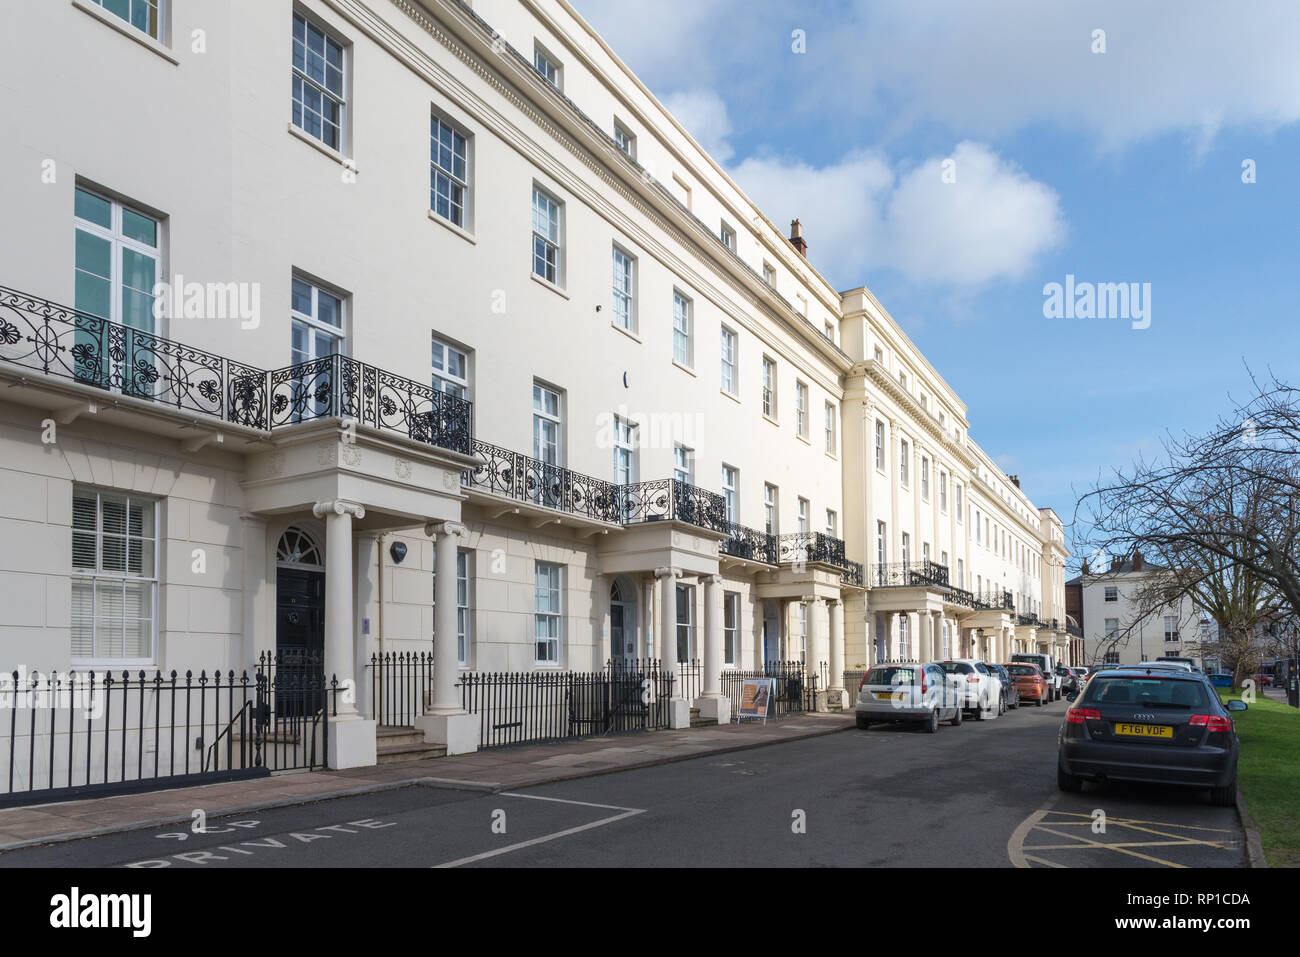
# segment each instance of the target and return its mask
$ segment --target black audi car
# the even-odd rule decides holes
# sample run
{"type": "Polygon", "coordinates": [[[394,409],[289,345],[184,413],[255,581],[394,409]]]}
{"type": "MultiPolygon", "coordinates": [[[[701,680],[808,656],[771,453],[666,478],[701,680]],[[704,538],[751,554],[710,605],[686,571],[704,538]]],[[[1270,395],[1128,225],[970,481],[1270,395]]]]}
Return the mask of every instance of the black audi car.
{"type": "Polygon", "coordinates": [[[1153,669],[1119,668],[1096,673],[1080,693],[1070,695],[1071,704],[1059,734],[1058,787],[1067,792],[1079,792],[1084,781],[1135,781],[1207,788],[1215,805],[1231,805],[1235,802],[1239,745],[1231,712],[1246,711],[1246,703],[1234,700],[1224,707],[1217,693],[1203,675],[1153,669]]]}

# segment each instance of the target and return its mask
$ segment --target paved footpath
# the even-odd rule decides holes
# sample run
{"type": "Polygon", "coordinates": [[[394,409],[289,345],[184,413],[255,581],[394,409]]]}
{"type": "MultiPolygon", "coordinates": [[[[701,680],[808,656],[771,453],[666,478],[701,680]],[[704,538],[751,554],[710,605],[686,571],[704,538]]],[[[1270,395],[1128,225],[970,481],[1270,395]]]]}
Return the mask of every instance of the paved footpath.
{"type": "Polygon", "coordinates": [[[675,762],[698,757],[832,734],[854,727],[852,718],[841,715],[808,715],[771,722],[623,735],[496,749],[454,757],[398,763],[356,770],[285,773],[266,778],[147,793],[106,797],[0,810],[0,851],[144,828],[190,820],[194,810],[201,809],[209,816],[279,807],[404,787],[414,782],[489,792],[495,792],[675,762]]]}

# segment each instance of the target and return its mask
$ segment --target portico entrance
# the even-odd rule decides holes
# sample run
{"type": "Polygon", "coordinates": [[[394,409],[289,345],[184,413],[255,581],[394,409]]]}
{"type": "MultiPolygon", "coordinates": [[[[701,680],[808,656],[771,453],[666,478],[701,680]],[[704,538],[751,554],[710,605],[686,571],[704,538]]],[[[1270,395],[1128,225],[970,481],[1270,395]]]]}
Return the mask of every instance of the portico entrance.
{"type": "Polygon", "coordinates": [[[626,576],[620,575],[612,582],[610,598],[610,657],[616,664],[632,666],[638,657],[638,602],[636,585],[626,576]]]}
{"type": "Polygon", "coordinates": [[[315,661],[318,670],[322,666],[324,650],[325,577],[323,555],[312,536],[296,526],[292,526],[282,534],[277,546],[276,589],[276,653],[280,663],[315,661]]]}

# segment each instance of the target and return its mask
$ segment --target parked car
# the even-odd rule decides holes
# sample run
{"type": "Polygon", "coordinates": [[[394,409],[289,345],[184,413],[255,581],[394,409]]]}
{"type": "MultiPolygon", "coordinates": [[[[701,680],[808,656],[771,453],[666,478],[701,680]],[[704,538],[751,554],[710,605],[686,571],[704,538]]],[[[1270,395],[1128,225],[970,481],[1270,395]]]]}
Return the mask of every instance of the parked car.
{"type": "Polygon", "coordinates": [[[1012,656],[1013,662],[1025,662],[1036,664],[1051,686],[1051,696],[1049,700],[1058,700],[1062,695],[1060,677],[1055,674],[1055,664],[1051,655],[1043,653],[1017,653],[1012,656]]]}
{"type": "Polygon", "coordinates": [[[949,677],[949,681],[957,685],[966,710],[973,713],[975,720],[991,719],[1001,713],[1001,682],[987,667],[984,662],[973,659],[950,659],[938,663],[949,677]]]}
{"type": "Polygon", "coordinates": [[[871,723],[901,721],[920,723],[927,732],[936,733],[942,721],[950,721],[954,727],[960,725],[963,717],[960,696],[942,668],[935,664],[899,663],[875,664],[861,680],[855,707],[857,728],[868,731],[871,723]]]}
{"type": "Polygon", "coordinates": [[[1192,665],[1182,661],[1170,659],[1160,659],[1143,661],[1132,667],[1148,669],[1177,670],[1181,672],[1193,673],[1194,669],[1192,665]]]}
{"type": "Polygon", "coordinates": [[[1205,676],[1184,671],[1141,668],[1116,669],[1097,674],[1071,704],[1058,736],[1058,787],[1065,792],[1079,792],[1085,779],[1103,782],[1114,780],[1152,782],[1209,789],[1212,803],[1228,807],[1235,803],[1239,745],[1232,714],[1247,709],[1244,702],[1232,700],[1225,707],[1205,676]]]}
{"type": "Polygon", "coordinates": [[[1033,701],[1036,705],[1041,707],[1045,700],[1050,700],[1050,686],[1038,666],[1028,662],[1014,662],[1006,666],[1009,673],[1017,685],[1018,694],[1021,701],[1033,701]]]}
{"type": "Polygon", "coordinates": [[[1009,709],[1018,708],[1020,703],[1018,687],[1015,681],[1011,676],[1004,665],[987,663],[986,666],[998,676],[1002,686],[1002,714],[1009,709]]]}
{"type": "Polygon", "coordinates": [[[1229,673],[1215,673],[1208,676],[1211,683],[1215,688],[1231,688],[1234,676],[1229,673]]]}
{"type": "Polygon", "coordinates": [[[1176,662],[1186,664],[1192,672],[1202,673],[1202,669],[1197,664],[1195,659],[1189,657],[1177,656],[1158,656],[1155,661],[1164,662],[1176,662]]]}
{"type": "Polygon", "coordinates": [[[1079,685],[1076,677],[1072,671],[1067,667],[1063,665],[1058,665],[1055,670],[1055,674],[1060,680],[1060,687],[1063,695],[1067,695],[1071,693],[1076,693],[1079,689],[1079,685]]]}

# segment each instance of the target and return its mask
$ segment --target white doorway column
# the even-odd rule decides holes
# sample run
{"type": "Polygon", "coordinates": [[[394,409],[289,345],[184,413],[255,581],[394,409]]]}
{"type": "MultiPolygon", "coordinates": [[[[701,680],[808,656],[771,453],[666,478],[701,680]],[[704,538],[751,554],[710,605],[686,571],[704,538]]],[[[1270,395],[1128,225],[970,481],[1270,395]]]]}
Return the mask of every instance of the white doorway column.
{"type": "Polygon", "coordinates": [[[839,599],[831,599],[826,602],[829,614],[829,670],[828,691],[844,693],[843,680],[845,654],[844,635],[844,602],[839,599]]]}
{"type": "Polygon", "coordinates": [[[464,710],[456,686],[459,673],[457,604],[457,561],[460,538],[468,533],[465,526],[453,521],[427,524],[424,532],[435,539],[434,639],[433,660],[434,670],[432,700],[422,716],[416,720],[416,727],[424,732],[426,743],[444,745],[449,755],[475,752],[478,746],[478,719],[464,710]]]}
{"type": "Polygon", "coordinates": [[[702,577],[704,624],[703,684],[702,697],[695,702],[702,718],[716,720],[720,725],[730,722],[730,699],[721,694],[721,674],[723,659],[723,640],[724,618],[722,578],[719,574],[702,577]]]}
{"type": "Polygon", "coordinates": [[[326,520],[324,673],[329,731],[327,764],[332,769],[374,766],[377,762],[376,722],[362,718],[356,707],[356,661],[354,605],[353,520],[364,518],[365,510],[362,505],[341,500],[316,503],[312,514],[326,520]]]}
{"type": "Polygon", "coordinates": [[[668,722],[670,728],[687,728],[690,723],[690,702],[681,696],[683,684],[679,679],[677,653],[677,580],[683,573],[678,567],[661,567],[654,570],[660,589],[659,635],[660,673],[672,680],[672,691],[668,706],[668,722]]]}

